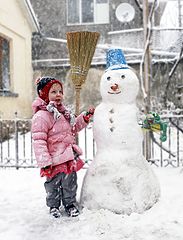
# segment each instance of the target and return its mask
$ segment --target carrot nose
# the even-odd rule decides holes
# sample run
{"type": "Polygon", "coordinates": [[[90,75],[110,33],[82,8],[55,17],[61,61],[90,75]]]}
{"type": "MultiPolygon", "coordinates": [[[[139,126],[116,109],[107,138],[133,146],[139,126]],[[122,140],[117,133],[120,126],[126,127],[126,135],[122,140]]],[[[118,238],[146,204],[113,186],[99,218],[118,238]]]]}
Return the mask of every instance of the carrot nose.
{"type": "Polygon", "coordinates": [[[111,86],[111,88],[114,92],[115,91],[118,89],[118,84],[115,84],[111,86]]]}

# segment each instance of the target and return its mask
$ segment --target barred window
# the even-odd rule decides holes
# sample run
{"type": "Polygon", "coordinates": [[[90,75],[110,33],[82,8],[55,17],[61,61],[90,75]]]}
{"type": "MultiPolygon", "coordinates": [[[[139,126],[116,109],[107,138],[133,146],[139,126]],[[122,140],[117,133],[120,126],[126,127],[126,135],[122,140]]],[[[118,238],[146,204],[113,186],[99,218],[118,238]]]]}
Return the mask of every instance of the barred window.
{"type": "Polygon", "coordinates": [[[1,36],[0,37],[0,90],[6,91],[10,90],[10,62],[9,57],[10,53],[9,47],[10,49],[9,42],[9,41],[1,36]]]}

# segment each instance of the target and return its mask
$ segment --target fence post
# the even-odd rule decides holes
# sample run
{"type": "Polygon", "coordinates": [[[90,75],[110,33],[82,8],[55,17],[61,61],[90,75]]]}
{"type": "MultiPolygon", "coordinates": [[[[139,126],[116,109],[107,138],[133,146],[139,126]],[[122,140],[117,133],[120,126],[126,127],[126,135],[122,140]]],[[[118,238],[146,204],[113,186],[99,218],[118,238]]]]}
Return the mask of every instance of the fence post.
{"type": "MultiPolygon", "coordinates": [[[[177,167],[181,166],[180,165],[180,159],[179,156],[180,158],[179,153],[180,149],[179,148],[180,138],[179,131],[177,128],[177,167]]],[[[177,126],[180,127],[179,124],[179,118],[177,118],[177,126]]]]}
{"type": "Polygon", "coordinates": [[[19,151],[18,144],[18,123],[17,116],[17,112],[15,112],[15,161],[17,171],[19,168],[19,154],[18,149],[19,151]]]}
{"type": "Polygon", "coordinates": [[[2,138],[3,134],[2,133],[2,128],[3,122],[2,124],[1,114],[0,116],[0,137],[1,135],[0,139],[0,143],[1,155],[1,165],[3,165],[3,151],[2,138]]]}

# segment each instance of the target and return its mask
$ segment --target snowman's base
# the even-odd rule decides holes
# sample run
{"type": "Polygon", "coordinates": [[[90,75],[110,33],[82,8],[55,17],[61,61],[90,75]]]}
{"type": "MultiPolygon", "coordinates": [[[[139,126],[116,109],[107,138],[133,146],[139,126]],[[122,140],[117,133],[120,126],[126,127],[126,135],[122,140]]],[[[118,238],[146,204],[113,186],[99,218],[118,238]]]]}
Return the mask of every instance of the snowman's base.
{"type": "Polygon", "coordinates": [[[87,208],[89,210],[99,210],[103,209],[104,210],[108,210],[116,214],[129,215],[133,213],[136,213],[141,214],[146,211],[152,208],[156,202],[158,202],[159,199],[158,198],[155,202],[146,208],[144,208],[132,207],[132,206],[128,208],[117,209],[114,207],[115,208],[110,207],[110,208],[106,206],[102,206],[94,204],[93,205],[92,207],[91,205],[86,203],[86,202],[83,204],[82,205],[83,208],[87,208]]]}
{"type": "MultiPolygon", "coordinates": [[[[141,159],[140,161],[124,163],[125,164],[117,164],[118,168],[115,168],[114,162],[111,162],[111,166],[109,166],[110,163],[103,164],[97,165],[97,161],[94,161],[88,170],[85,176],[83,183],[81,194],[81,205],[91,210],[106,209],[118,214],[126,214],[128,215],[134,212],[138,213],[142,213],[147,210],[151,208],[159,199],[160,195],[160,189],[158,181],[150,166],[145,159],[141,159]]],[[[115,163],[117,161],[121,162],[120,159],[116,160],[115,158],[115,163]]]]}

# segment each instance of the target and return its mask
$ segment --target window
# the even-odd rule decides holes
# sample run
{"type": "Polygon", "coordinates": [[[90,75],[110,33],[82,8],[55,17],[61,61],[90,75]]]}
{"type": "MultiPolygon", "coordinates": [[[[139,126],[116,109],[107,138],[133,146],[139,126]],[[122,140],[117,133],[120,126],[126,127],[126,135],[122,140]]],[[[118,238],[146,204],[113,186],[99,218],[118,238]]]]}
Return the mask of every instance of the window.
{"type": "Polygon", "coordinates": [[[96,3],[108,3],[108,1],[104,0],[96,0],[96,3]]]}
{"type": "Polygon", "coordinates": [[[67,0],[67,23],[70,24],[83,24],[92,23],[96,24],[109,23],[109,0],[67,0]]]}
{"type": "Polygon", "coordinates": [[[7,91],[10,89],[10,69],[9,52],[9,41],[6,39],[0,36],[0,90],[7,91]]]}
{"type": "Polygon", "coordinates": [[[94,21],[94,9],[93,0],[88,0],[86,1],[82,0],[81,11],[82,9],[81,22],[84,23],[93,23],[94,21]]]}

